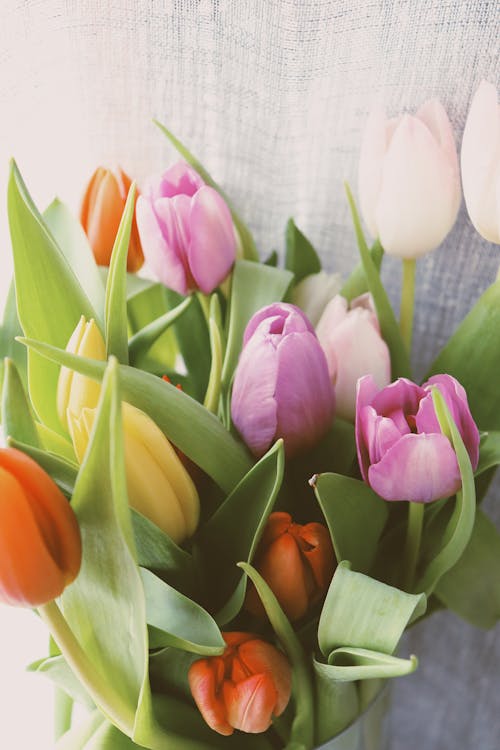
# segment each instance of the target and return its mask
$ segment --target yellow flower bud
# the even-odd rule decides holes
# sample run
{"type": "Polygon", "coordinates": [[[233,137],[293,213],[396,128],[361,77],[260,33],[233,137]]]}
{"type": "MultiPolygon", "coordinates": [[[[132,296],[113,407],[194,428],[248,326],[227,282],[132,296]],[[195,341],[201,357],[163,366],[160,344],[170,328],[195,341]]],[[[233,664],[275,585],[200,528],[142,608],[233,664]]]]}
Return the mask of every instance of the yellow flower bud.
{"type": "MultiPolygon", "coordinates": [[[[68,411],[78,417],[84,408],[93,409],[97,407],[101,387],[99,383],[68,368],[62,366],[58,382],[57,395],[57,411],[62,424],[68,430],[68,411]]],[[[66,347],[66,351],[85,357],[100,360],[106,360],[106,349],[104,340],[94,320],[87,321],[82,316],[66,347]]]]}
{"type": "MultiPolygon", "coordinates": [[[[179,544],[192,535],[196,529],[199,518],[199,499],[195,485],[172,446],[158,427],[148,415],[127,403],[122,403],[122,409],[127,486],[130,505],[162,529],[175,543],[179,544]]],[[[77,458],[81,463],[86,450],[96,413],[96,409],[84,408],[79,417],[68,411],[69,428],[77,458]]]]}

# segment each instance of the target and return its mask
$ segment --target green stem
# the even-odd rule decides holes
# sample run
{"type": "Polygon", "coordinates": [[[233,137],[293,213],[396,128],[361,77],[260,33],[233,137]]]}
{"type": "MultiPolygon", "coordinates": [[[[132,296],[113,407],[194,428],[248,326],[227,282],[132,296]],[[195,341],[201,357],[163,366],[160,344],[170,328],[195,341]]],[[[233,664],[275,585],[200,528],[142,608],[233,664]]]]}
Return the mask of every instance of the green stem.
{"type": "Polygon", "coordinates": [[[408,522],[405,549],[404,584],[403,588],[407,591],[411,591],[414,584],[416,570],[420,549],[422,535],[424,512],[424,503],[409,502],[408,517],[408,522]]]}
{"type": "Polygon", "coordinates": [[[209,323],[210,317],[210,296],[206,295],[201,292],[197,292],[196,295],[199,302],[203,311],[207,324],[209,323]]]}
{"type": "Polygon", "coordinates": [[[416,264],[415,259],[403,259],[403,276],[400,315],[400,330],[408,352],[411,352],[412,333],[414,310],[415,286],[416,264]]]}
{"type": "Polygon", "coordinates": [[[64,691],[56,686],[54,697],[54,736],[56,741],[71,728],[73,705],[73,699],[64,691]]]}

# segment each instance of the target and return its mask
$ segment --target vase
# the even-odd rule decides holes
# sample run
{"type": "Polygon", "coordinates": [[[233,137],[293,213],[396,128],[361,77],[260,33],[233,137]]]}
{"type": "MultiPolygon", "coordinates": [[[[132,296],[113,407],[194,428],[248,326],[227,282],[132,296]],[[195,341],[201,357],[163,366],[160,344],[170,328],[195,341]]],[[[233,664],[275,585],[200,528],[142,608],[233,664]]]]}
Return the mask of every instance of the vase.
{"type": "Polygon", "coordinates": [[[317,750],[389,750],[390,746],[389,723],[389,712],[391,700],[390,686],[386,684],[378,693],[354,722],[338,735],[317,748],[317,750]]]}

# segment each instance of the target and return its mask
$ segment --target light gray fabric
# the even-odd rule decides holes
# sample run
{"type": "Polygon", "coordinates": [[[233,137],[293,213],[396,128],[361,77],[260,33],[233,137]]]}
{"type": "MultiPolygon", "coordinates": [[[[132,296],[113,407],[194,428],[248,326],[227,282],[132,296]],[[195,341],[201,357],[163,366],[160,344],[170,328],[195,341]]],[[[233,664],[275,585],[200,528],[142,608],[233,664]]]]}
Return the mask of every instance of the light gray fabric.
{"type": "MultiPolygon", "coordinates": [[[[174,155],[149,120],[156,115],[187,143],[230,194],[255,233],[262,252],[282,247],[282,229],[291,214],[319,249],[327,267],[347,273],[357,260],[342,184],[345,178],[355,185],[360,136],[369,108],[382,100],[393,115],[403,108],[413,109],[429,96],[438,96],[447,108],[459,140],[472,94],[482,77],[499,84],[499,6],[490,0],[212,0],[47,0],[3,0],[0,10],[0,163],[14,152],[37,199],[44,204],[56,191],[76,204],[79,191],[96,164],[119,162],[136,178],[163,168],[174,155]]],[[[407,648],[421,657],[418,675],[400,681],[395,692],[393,750],[497,750],[500,746],[500,632],[480,633],[444,613],[406,637],[407,648]]],[[[421,374],[476,297],[494,279],[500,260],[500,250],[482,240],[473,230],[462,207],[460,218],[444,247],[419,264],[415,362],[421,374]]],[[[384,272],[394,300],[398,297],[399,265],[389,259],[384,272]]],[[[499,492],[488,504],[500,523],[499,492]]]]}

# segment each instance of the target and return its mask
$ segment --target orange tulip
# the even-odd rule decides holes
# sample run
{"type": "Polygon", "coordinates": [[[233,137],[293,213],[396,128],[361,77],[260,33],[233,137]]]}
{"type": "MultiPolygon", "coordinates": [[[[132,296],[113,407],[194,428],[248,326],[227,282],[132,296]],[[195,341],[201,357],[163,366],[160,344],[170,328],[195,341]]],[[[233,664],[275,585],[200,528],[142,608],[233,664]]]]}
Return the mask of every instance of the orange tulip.
{"type": "MultiPolygon", "coordinates": [[[[94,173],[88,185],[83,201],[81,211],[81,223],[87,235],[97,263],[103,266],[109,266],[112,251],[118,229],[131,183],[130,178],[119,168],[117,175],[100,166],[94,173]]],[[[138,232],[135,215],[134,215],[128,253],[127,268],[129,272],[137,272],[144,263],[144,258],[138,232]]]]}
{"type": "MultiPolygon", "coordinates": [[[[258,547],[253,564],[271,588],[288,618],[292,621],[298,620],[306,614],[310,606],[320,600],[325,594],[333,576],[335,565],[334,551],[328,530],[321,523],[295,524],[288,513],[276,512],[271,514],[258,547]]],[[[245,605],[248,611],[260,617],[265,613],[254,586],[249,584],[245,605]]]]}
{"type": "Polygon", "coordinates": [[[74,580],[79,571],[82,553],[80,532],[76,517],[69,503],[53,481],[33,460],[17,449],[0,449],[0,601],[15,606],[37,607],[51,601],[60,595],[66,586],[74,580]]]}
{"type": "Polygon", "coordinates": [[[281,715],[289,702],[291,691],[291,668],[285,655],[273,646],[250,633],[229,632],[223,634],[227,647],[222,656],[204,658],[193,663],[190,668],[188,678],[192,695],[204,719],[212,729],[223,735],[231,735],[235,729],[249,733],[258,733],[266,731],[272,723],[273,716],[281,715]]]}

